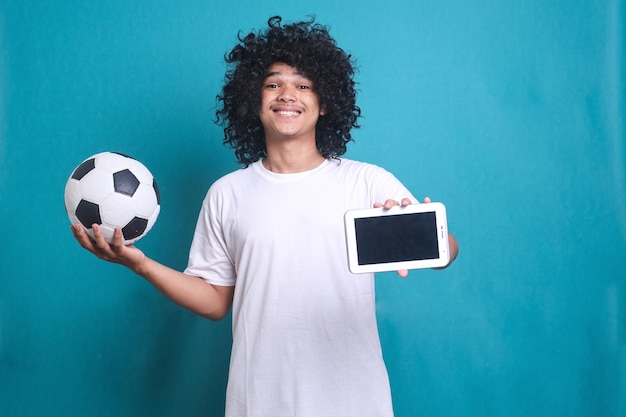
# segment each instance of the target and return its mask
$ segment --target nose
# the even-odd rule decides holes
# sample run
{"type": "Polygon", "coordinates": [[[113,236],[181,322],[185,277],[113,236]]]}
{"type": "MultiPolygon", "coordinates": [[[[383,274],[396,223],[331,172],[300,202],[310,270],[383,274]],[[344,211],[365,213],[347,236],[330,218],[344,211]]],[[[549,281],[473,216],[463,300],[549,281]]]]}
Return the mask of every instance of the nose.
{"type": "Polygon", "coordinates": [[[278,101],[283,102],[295,102],[296,100],[295,88],[287,85],[282,88],[278,97],[277,98],[278,101]]]}

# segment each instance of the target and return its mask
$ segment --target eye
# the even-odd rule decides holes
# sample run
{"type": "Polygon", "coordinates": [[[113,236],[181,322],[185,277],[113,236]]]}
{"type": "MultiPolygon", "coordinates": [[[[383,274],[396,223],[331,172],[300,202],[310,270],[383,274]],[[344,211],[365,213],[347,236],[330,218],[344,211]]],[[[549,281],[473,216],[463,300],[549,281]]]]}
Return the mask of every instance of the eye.
{"type": "Polygon", "coordinates": [[[305,84],[301,85],[298,88],[302,90],[305,90],[310,89],[310,86],[305,84]]]}
{"type": "Polygon", "coordinates": [[[265,87],[265,88],[270,89],[274,89],[278,88],[278,84],[274,83],[267,83],[265,87]]]}

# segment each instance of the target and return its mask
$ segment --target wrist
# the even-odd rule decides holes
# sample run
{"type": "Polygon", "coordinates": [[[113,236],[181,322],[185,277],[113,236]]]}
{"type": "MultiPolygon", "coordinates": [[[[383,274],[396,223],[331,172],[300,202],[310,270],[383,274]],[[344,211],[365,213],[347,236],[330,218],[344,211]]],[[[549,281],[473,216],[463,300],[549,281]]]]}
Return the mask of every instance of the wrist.
{"type": "Polygon", "coordinates": [[[142,253],[139,259],[126,265],[128,268],[136,274],[146,278],[149,273],[149,259],[142,253]]]}

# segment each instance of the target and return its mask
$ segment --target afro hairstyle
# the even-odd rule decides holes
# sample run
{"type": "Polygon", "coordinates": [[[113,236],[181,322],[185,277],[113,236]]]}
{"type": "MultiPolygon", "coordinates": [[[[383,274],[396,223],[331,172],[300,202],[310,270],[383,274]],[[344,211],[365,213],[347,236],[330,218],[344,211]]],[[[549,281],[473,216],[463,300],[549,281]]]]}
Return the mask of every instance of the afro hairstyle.
{"type": "Polygon", "coordinates": [[[315,17],[305,21],[283,25],[281,17],[275,16],[269,19],[267,28],[244,36],[238,35],[238,44],[224,57],[228,66],[222,91],[217,97],[216,123],[224,128],[224,143],[232,147],[239,162],[246,166],[266,156],[264,132],[259,115],[262,88],[269,67],[276,62],[283,63],[295,68],[313,82],[319,98],[320,106],[326,113],[319,118],[316,128],[316,142],[319,152],[326,158],[336,158],[346,153],[346,144],[352,140],[351,129],[357,128],[361,110],[356,104],[356,94],[354,77],[355,67],[352,57],[339,47],[329,33],[328,27],[315,23],[315,17]]]}

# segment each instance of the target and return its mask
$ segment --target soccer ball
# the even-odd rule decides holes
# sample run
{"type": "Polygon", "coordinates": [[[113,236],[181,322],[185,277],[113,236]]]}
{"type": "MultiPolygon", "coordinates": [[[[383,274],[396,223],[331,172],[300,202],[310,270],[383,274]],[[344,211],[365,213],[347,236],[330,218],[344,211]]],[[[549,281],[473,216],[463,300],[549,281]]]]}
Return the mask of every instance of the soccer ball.
{"type": "Polygon", "coordinates": [[[94,223],[99,225],[107,242],[112,243],[115,227],[121,227],[125,246],[132,243],[145,236],[155,223],[160,211],[160,196],[156,181],[148,169],[136,159],[122,154],[110,152],[103,152],[92,156],[81,163],[72,173],[66,184],[64,197],[67,213],[72,224],[82,224],[91,238],[95,238],[92,227],[94,223]]]}

